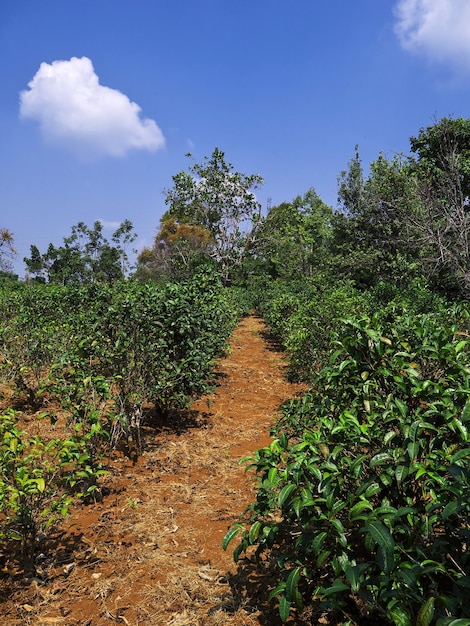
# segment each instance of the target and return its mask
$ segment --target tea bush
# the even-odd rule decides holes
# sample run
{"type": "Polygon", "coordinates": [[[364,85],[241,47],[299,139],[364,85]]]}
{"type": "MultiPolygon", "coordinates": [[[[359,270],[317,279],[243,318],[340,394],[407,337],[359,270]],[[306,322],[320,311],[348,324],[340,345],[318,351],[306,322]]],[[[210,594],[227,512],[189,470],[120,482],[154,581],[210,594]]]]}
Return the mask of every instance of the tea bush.
{"type": "Polygon", "coordinates": [[[0,289],[0,372],[3,384],[12,386],[17,402],[27,402],[35,409],[44,404],[43,416],[55,421],[57,405],[65,410],[67,431],[64,438],[45,441],[40,437],[30,437],[17,426],[17,414],[10,410],[0,416],[0,540],[19,540],[19,555],[26,573],[34,572],[34,552],[38,535],[65,515],[74,497],[97,497],[98,481],[103,472],[103,454],[123,436],[133,454],[141,453],[141,430],[144,406],[150,404],[167,417],[170,409],[187,405],[189,399],[210,391],[214,383],[212,373],[215,359],[223,354],[237,318],[217,276],[209,271],[202,271],[187,281],[163,284],[128,282],[113,285],[53,286],[17,286],[0,289]]]}
{"type": "Polygon", "coordinates": [[[442,297],[430,291],[425,284],[418,281],[409,285],[405,290],[399,290],[396,286],[381,282],[372,289],[366,292],[358,290],[352,282],[344,281],[329,282],[318,278],[296,282],[270,281],[254,286],[254,299],[257,309],[263,316],[273,337],[283,345],[288,358],[287,376],[290,380],[310,382],[328,359],[331,349],[331,343],[335,338],[341,327],[341,318],[355,316],[379,314],[382,320],[393,322],[397,317],[409,314],[433,313],[440,316],[444,324],[449,318],[449,303],[442,297]]]}
{"type": "Polygon", "coordinates": [[[13,383],[16,393],[36,406],[47,396],[60,402],[69,413],[70,423],[88,433],[87,438],[92,448],[100,436],[115,442],[121,434],[131,439],[134,447],[140,452],[140,431],[144,405],[151,402],[163,415],[176,406],[185,406],[190,398],[211,391],[211,371],[215,360],[227,348],[227,340],[237,320],[218,278],[212,271],[203,270],[189,280],[163,284],[128,282],[113,285],[53,286],[26,286],[9,295],[4,291],[1,295],[2,323],[0,337],[1,371],[6,384],[13,383]]]}
{"type": "Polygon", "coordinates": [[[264,290],[258,295],[257,308],[264,318],[274,339],[280,342],[284,348],[288,357],[287,378],[296,381],[310,381],[320,368],[328,356],[332,334],[339,328],[339,318],[346,313],[350,315],[367,313],[369,309],[367,297],[356,289],[351,283],[342,282],[334,286],[318,280],[306,280],[296,283],[286,283],[279,280],[263,286],[264,290]]]}

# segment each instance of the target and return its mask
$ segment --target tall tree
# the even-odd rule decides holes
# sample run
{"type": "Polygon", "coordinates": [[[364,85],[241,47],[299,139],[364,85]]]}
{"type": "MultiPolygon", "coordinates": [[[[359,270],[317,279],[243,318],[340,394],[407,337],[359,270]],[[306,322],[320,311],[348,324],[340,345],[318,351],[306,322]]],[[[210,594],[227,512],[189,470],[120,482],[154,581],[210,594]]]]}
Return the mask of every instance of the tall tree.
{"type": "Polygon", "coordinates": [[[334,260],[333,264],[338,274],[346,278],[352,279],[360,286],[368,286],[375,282],[378,250],[370,248],[369,241],[364,231],[364,215],[367,207],[365,195],[365,178],[362,164],[357,144],[354,157],[348,162],[348,168],[342,171],[338,178],[338,209],[334,214],[332,221],[333,229],[332,249],[334,260]]]}
{"type": "MultiPolygon", "coordinates": [[[[131,270],[131,266],[129,258],[129,246],[134,243],[137,237],[137,233],[134,232],[134,224],[126,218],[119,226],[116,231],[112,235],[112,241],[114,244],[113,249],[118,252],[122,275],[127,276],[131,270]]],[[[131,250],[136,254],[137,250],[131,250]]]]}
{"type": "Polygon", "coordinates": [[[12,267],[11,262],[12,259],[16,253],[14,245],[14,239],[13,235],[9,229],[5,228],[0,228],[0,270],[7,272],[11,271],[12,267]]]}
{"type": "Polygon", "coordinates": [[[470,119],[456,118],[443,118],[434,125],[421,129],[418,136],[410,139],[413,156],[410,162],[410,171],[414,178],[420,203],[417,209],[409,214],[408,218],[418,237],[421,245],[426,252],[425,258],[431,273],[440,278],[456,285],[466,298],[470,298],[470,119]]]}
{"type": "Polygon", "coordinates": [[[349,168],[340,174],[338,194],[339,209],[335,214],[333,221],[333,246],[336,257],[335,265],[342,274],[356,281],[358,285],[367,287],[381,280],[391,281],[404,286],[413,277],[417,267],[416,257],[420,253],[412,235],[412,231],[406,216],[416,202],[415,188],[409,174],[406,161],[401,156],[394,156],[390,161],[382,154],[371,164],[369,174],[365,178],[357,146],[355,156],[349,163],[349,168]]]}
{"type": "Polygon", "coordinates": [[[187,170],[173,176],[173,188],[166,190],[166,203],[169,208],[163,217],[163,221],[173,218],[180,224],[188,224],[201,227],[209,232],[213,239],[213,246],[210,254],[220,264],[223,279],[228,282],[234,268],[242,264],[256,240],[257,232],[261,222],[261,206],[253,192],[263,184],[263,179],[259,174],[247,175],[234,171],[232,164],[226,162],[224,153],[216,147],[210,157],[206,157],[202,163],[194,163],[187,170]]]}
{"type": "Polygon", "coordinates": [[[355,145],[355,156],[349,161],[348,168],[342,171],[338,179],[338,202],[343,213],[349,217],[356,217],[362,214],[364,207],[365,201],[364,197],[365,193],[365,183],[363,167],[359,152],[358,145],[355,145]]]}
{"type": "Polygon", "coordinates": [[[196,267],[208,262],[213,263],[210,256],[213,245],[213,237],[209,231],[200,226],[184,223],[178,223],[174,218],[162,220],[151,248],[143,248],[138,257],[137,278],[149,278],[158,279],[190,277],[196,267]]]}

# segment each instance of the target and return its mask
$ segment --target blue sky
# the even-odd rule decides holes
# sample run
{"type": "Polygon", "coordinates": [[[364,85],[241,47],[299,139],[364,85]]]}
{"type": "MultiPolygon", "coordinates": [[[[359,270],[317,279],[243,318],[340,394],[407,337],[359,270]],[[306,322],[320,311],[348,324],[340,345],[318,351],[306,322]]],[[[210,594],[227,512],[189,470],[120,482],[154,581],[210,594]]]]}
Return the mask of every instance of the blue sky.
{"type": "Polygon", "coordinates": [[[75,223],[102,220],[108,235],[124,218],[134,222],[138,249],[151,244],[165,206],[163,190],[172,185],[172,176],[190,165],[185,153],[191,152],[198,163],[218,146],[239,172],[261,174],[266,181],[257,196],[264,206],[270,197],[274,206],[314,187],[324,201],[335,207],[338,174],[346,167],[357,143],[365,166],[383,153],[408,152],[410,136],[444,116],[469,117],[470,75],[470,3],[466,0],[268,0],[0,0],[0,226],[12,230],[18,252],[14,268],[24,276],[23,258],[34,243],[44,252],[50,242],[59,245],[75,223]]]}

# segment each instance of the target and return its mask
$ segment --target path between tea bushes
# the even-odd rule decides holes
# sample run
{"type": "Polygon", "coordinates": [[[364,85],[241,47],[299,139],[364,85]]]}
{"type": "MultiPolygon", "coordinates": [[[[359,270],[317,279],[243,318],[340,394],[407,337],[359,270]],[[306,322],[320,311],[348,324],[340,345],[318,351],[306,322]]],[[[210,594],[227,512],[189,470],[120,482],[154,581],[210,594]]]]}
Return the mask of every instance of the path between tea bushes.
{"type": "Polygon", "coordinates": [[[276,609],[267,603],[267,585],[273,584],[253,566],[238,570],[232,559],[232,547],[225,553],[220,546],[224,534],[255,495],[254,478],[240,466],[240,460],[271,441],[269,432],[276,419],[278,406],[302,390],[300,386],[287,383],[283,375],[283,356],[265,337],[265,327],[261,319],[251,316],[242,320],[232,336],[230,353],[217,364],[219,386],[214,395],[194,403],[190,413],[145,429],[145,452],[135,465],[120,455],[110,460],[111,473],[104,481],[109,493],[102,502],[75,509],[67,520],[67,533],[59,534],[41,548],[38,570],[46,581],[34,580],[28,584],[10,583],[3,577],[0,582],[4,586],[0,608],[0,621],[11,626],[58,624],[70,626],[102,626],[121,623],[131,626],[225,625],[229,626],[276,625],[279,621],[276,609]]]}

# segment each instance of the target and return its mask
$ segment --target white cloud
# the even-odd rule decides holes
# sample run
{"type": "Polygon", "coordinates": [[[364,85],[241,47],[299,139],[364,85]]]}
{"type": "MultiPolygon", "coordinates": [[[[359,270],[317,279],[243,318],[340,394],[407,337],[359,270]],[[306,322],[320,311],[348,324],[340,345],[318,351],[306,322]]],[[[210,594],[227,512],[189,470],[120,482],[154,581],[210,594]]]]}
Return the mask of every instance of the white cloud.
{"type": "Polygon", "coordinates": [[[395,31],[403,47],[409,51],[419,53],[434,61],[440,62],[460,70],[470,70],[470,2],[466,0],[399,0],[395,8],[396,23],[395,31]]]}
{"type": "Polygon", "coordinates": [[[101,85],[90,59],[73,57],[69,60],[58,60],[51,63],[42,63],[34,78],[28,84],[28,89],[20,93],[20,118],[32,118],[38,122],[45,138],[50,141],[68,148],[84,157],[105,155],[124,156],[129,150],[138,149],[155,151],[163,147],[165,143],[164,136],[154,120],[141,117],[141,108],[120,91],[101,85]]]}
{"type": "Polygon", "coordinates": [[[118,229],[122,222],[118,221],[109,221],[99,218],[98,220],[102,225],[104,229],[110,230],[114,230],[118,229]]]}

